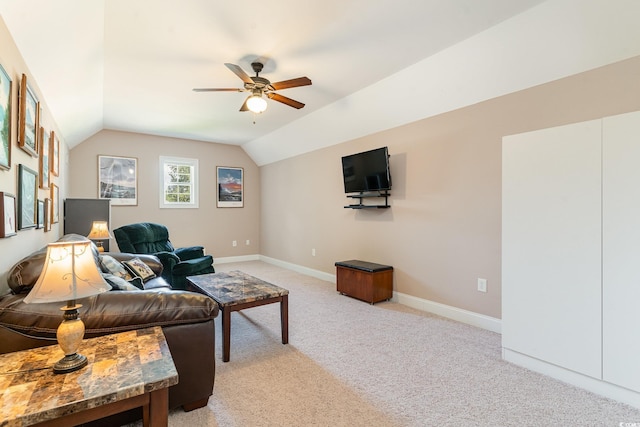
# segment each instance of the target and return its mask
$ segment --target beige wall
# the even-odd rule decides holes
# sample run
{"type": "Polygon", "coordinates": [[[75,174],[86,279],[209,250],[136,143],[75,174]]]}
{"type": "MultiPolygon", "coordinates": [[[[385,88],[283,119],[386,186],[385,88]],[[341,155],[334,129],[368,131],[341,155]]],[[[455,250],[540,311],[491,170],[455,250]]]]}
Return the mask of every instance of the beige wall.
{"type": "MultiPolygon", "coordinates": [[[[236,146],[115,131],[103,130],[72,149],[70,153],[70,198],[97,198],[98,178],[97,163],[98,155],[110,155],[138,158],[138,206],[111,206],[112,229],[135,222],[156,222],[166,225],[169,229],[171,241],[176,246],[203,245],[214,258],[259,254],[259,218],[260,210],[259,169],[240,147],[236,146]],[[159,159],[160,155],[199,159],[199,209],[159,209],[159,159]],[[244,167],[244,194],[245,202],[243,208],[216,208],[216,166],[244,167]],[[238,247],[232,247],[232,240],[238,241],[238,247]],[[250,239],[249,247],[244,243],[250,239]]],[[[112,249],[117,247],[112,239],[112,249]]]]}
{"type": "Polygon", "coordinates": [[[270,257],[330,273],[335,273],[334,261],[360,259],[394,266],[396,291],[494,317],[501,318],[501,138],[505,135],[601,117],[640,109],[640,57],[492,100],[394,129],[261,167],[262,206],[261,225],[261,254],[270,257]],[[340,157],[385,145],[389,146],[393,186],[390,210],[351,210],[342,207],[350,202],[343,194],[340,157]],[[488,293],[477,292],[477,278],[488,278],[488,293]],[[310,254],[315,247],[316,257],[310,254]]]}
{"type": "MultiPolygon", "coordinates": [[[[68,151],[64,139],[64,135],[60,134],[56,123],[50,113],[46,102],[39,89],[37,82],[31,74],[25,63],[1,17],[0,18],[0,63],[12,80],[11,158],[11,167],[8,171],[0,169],[0,191],[9,193],[18,196],[18,165],[22,164],[35,171],[39,171],[39,163],[37,159],[18,147],[18,90],[22,73],[26,74],[29,85],[40,102],[41,106],[41,124],[47,132],[53,130],[57,133],[60,140],[60,177],[52,177],[52,182],[59,187],[61,200],[65,197],[67,190],[68,151]]],[[[6,282],[6,273],[18,260],[32,252],[59,238],[62,231],[62,222],[52,225],[51,231],[45,233],[43,229],[27,229],[18,231],[16,236],[5,238],[0,238],[0,295],[7,291],[6,282]]],[[[43,200],[50,196],[50,191],[46,189],[38,189],[38,199],[43,200]]]]}

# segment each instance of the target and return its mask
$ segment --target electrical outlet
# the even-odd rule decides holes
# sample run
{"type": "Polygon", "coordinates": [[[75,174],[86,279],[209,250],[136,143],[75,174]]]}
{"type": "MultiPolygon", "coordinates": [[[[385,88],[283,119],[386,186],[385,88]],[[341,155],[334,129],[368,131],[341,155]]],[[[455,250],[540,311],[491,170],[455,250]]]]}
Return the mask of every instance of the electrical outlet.
{"type": "Polygon", "coordinates": [[[315,257],[316,255],[316,249],[314,248],[312,248],[311,253],[311,255],[315,257]]]}
{"type": "Polygon", "coordinates": [[[480,292],[487,292],[487,279],[479,278],[477,280],[477,290],[480,292]]]}
{"type": "Polygon", "coordinates": [[[250,245],[250,241],[248,238],[245,243],[246,243],[247,247],[248,246],[250,245]]]}
{"type": "Polygon", "coordinates": [[[235,247],[237,247],[237,241],[235,240],[232,241],[232,246],[235,247]]]}

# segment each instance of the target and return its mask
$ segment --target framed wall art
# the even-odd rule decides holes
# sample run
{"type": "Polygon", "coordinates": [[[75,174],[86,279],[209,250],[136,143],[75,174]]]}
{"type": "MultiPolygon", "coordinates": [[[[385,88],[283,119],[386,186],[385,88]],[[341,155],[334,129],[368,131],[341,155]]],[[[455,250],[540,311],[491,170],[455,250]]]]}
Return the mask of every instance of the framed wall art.
{"type": "Polygon", "coordinates": [[[50,187],[51,197],[51,203],[50,224],[59,223],[59,187],[55,184],[52,183],[50,187]]]}
{"type": "Polygon", "coordinates": [[[221,208],[232,207],[243,207],[243,168],[235,167],[217,167],[217,207],[221,208]]]}
{"type": "Polygon", "coordinates": [[[33,228],[36,226],[37,216],[37,199],[38,173],[21,164],[19,165],[18,184],[18,230],[33,228]]]}
{"type": "Polygon", "coordinates": [[[53,176],[59,176],[59,158],[60,154],[59,152],[60,146],[59,141],[56,136],[54,131],[52,129],[50,137],[51,153],[50,159],[51,157],[50,171],[53,176]]]}
{"type": "Polygon", "coordinates": [[[50,134],[41,127],[40,130],[40,142],[39,171],[39,188],[45,189],[49,189],[50,181],[50,134]]]}
{"type": "Polygon", "coordinates": [[[0,226],[0,238],[10,237],[16,235],[16,217],[17,213],[15,196],[5,192],[0,192],[0,215],[1,219],[0,226]]]}
{"type": "Polygon", "coordinates": [[[98,199],[111,199],[111,206],[133,205],[137,205],[137,158],[100,155],[98,157],[98,199]]]}
{"type": "Polygon", "coordinates": [[[0,169],[10,169],[11,165],[11,124],[12,118],[11,109],[12,87],[12,82],[2,65],[0,65],[0,169]]]}
{"type": "Polygon", "coordinates": [[[39,103],[33,92],[29,87],[27,83],[27,76],[23,74],[20,86],[19,97],[19,136],[18,143],[21,148],[33,157],[38,157],[38,146],[37,142],[39,125],[39,103]]]}
{"type": "Polygon", "coordinates": [[[38,200],[37,203],[37,220],[36,229],[40,229],[44,227],[44,219],[45,215],[44,206],[44,200],[38,200]]]}
{"type": "Polygon", "coordinates": [[[51,213],[52,209],[51,204],[52,206],[51,199],[49,198],[45,198],[44,201],[44,222],[43,220],[44,231],[47,232],[51,230],[51,213]]]}
{"type": "Polygon", "coordinates": [[[47,197],[47,198],[44,199],[44,228],[45,234],[47,231],[51,231],[51,199],[47,197]]]}

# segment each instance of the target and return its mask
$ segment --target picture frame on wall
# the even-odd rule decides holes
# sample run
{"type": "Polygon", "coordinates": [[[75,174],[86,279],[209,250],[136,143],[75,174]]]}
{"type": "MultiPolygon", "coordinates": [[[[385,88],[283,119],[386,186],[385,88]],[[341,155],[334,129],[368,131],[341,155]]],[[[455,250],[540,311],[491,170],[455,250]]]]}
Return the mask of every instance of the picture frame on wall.
{"type": "Polygon", "coordinates": [[[33,228],[36,226],[37,216],[37,199],[38,173],[20,163],[18,174],[18,230],[33,228]]]}
{"type": "Polygon", "coordinates": [[[39,119],[39,112],[40,108],[38,100],[33,92],[27,84],[27,76],[23,73],[21,81],[19,95],[19,134],[18,143],[19,147],[34,157],[38,157],[38,141],[39,119]]]}
{"type": "Polygon", "coordinates": [[[57,185],[52,183],[50,187],[51,202],[50,223],[54,224],[59,222],[59,188],[57,185]]]}
{"type": "Polygon", "coordinates": [[[12,118],[11,102],[12,96],[12,80],[0,63],[0,169],[8,170],[11,166],[11,140],[12,118]]]}
{"type": "Polygon", "coordinates": [[[40,145],[39,168],[39,188],[44,189],[49,189],[50,181],[50,135],[42,126],[40,129],[40,145]]]}
{"type": "Polygon", "coordinates": [[[0,192],[0,217],[2,218],[2,222],[0,222],[0,238],[4,238],[16,235],[17,234],[16,221],[17,209],[15,195],[4,192],[0,192]]]}
{"type": "Polygon", "coordinates": [[[60,145],[59,140],[56,135],[54,131],[52,130],[50,135],[51,155],[50,157],[51,161],[50,167],[51,175],[55,176],[59,176],[59,171],[60,145]]]}
{"type": "Polygon", "coordinates": [[[45,215],[44,206],[44,200],[38,200],[37,203],[37,221],[36,228],[39,229],[44,228],[44,219],[45,215]]]}
{"type": "Polygon", "coordinates": [[[52,202],[50,198],[45,198],[44,201],[44,218],[43,224],[44,228],[44,232],[47,232],[51,230],[51,220],[52,202]]]}
{"type": "Polygon", "coordinates": [[[238,207],[243,207],[244,203],[243,184],[243,168],[239,167],[226,167],[218,166],[216,175],[217,177],[217,207],[221,208],[238,207]]]}
{"type": "Polygon", "coordinates": [[[114,156],[98,155],[98,199],[111,199],[111,206],[137,205],[137,158],[114,156]]]}

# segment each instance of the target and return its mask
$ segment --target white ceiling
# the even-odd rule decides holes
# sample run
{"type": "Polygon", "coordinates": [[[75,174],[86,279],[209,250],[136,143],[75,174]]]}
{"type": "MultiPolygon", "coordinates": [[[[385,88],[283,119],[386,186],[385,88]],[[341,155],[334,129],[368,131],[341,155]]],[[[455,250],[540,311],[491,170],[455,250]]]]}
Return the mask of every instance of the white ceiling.
{"type": "MultiPolygon", "coordinates": [[[[27,64],[67,144],[72,148],[103,128],[230,144],[243,145],[269,134],[298,119],[346,97],[544,1],[538,0],[335,0],[310,1],[290,0],[90,0],[0,0],[0,12],[27,64]],[[314,85],[284,90],[278,93],[307,104],[301,111],[270,100],[267,112],[255,117],[251,113],[238,111],[247,94],[234,92],[195,93],[193,87],[241,87],[242,81],[224,66],[225,62],[236,63],[252,76],[250,63],[259,57],[266,60],[262,75],[273,82],[307,75],[314,85]]],[[[415,75],[415,85],[421,85],[421,75],[415,75]]]]}

